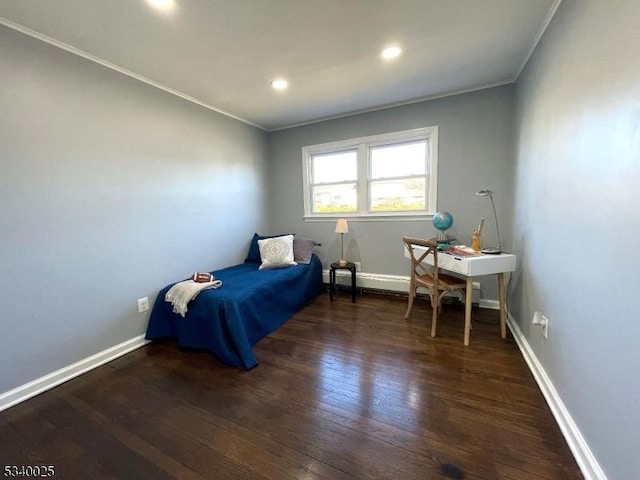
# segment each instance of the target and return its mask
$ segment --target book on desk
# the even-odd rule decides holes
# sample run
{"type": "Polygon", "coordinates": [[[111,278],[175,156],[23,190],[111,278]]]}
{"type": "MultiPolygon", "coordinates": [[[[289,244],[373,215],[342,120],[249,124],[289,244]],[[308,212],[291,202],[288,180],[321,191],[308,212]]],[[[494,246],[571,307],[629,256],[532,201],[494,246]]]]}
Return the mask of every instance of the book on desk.
{"type": "Polygon", "coordinates": [[[452,245],[443,249],[443,252],[451,255],[464,257],[473,256],[480,256],[483,254],[479,251],[475,251],[470,247],[463,245],[452,245]]]}

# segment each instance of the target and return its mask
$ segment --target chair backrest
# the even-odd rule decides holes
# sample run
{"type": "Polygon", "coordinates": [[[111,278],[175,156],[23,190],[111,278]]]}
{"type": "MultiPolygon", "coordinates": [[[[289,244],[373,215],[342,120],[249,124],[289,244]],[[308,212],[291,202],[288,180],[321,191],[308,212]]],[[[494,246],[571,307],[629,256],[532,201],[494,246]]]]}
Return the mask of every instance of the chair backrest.
{"type": "Polygon", "coordinates": [[[425,274],[428,274],[432,276],[435,285],[438,285],[438,253],[437,251],[438,243],[432,240],[428,240],[405,236],[403,239],[404,244],[410,254],[411,262],[411,275],[418,277],[425,274]],[[424,262],[428,255],[433,255],[433,270],[429,269],[424,262]],[[413,247],[421,247],[425,249],[421,253],[413,247]]]}

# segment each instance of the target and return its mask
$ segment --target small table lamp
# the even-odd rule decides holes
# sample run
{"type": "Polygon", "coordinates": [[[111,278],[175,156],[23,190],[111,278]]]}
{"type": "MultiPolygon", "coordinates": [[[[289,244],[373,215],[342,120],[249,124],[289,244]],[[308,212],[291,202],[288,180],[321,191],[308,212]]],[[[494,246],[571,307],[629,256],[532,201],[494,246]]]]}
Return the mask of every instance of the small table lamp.
{"type": "Polygon", "coordinates": [[[341,234],[341,259],[337,262],[341,266],[345,266],[349,262],[345,259],[343,238],[345,233],[348,233],[348,225],[346,219],[338,219],[336,225],[335,232],[341,234]]]}

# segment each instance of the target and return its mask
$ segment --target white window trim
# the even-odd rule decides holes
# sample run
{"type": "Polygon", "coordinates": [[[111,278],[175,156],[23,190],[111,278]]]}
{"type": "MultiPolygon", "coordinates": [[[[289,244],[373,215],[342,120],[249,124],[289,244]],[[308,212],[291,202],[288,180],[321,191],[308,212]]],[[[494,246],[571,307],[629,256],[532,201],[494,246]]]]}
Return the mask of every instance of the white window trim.
{"type": "Polygon", "coordinates": [[[422,128],[369,136],[302,147],[303,194],[304,198],[304,221],[314,221],[332,220],[340,218],[371,220],[422,220],[430,218],[437,212],[438,156],[438,126],[431,126],[422,128]],[[369,169],[370,169],[367,149],[372,146],[378,146],[400,142],[427,139],[430,167],[427,202],[430,209],[425,212],[379,212],[371,213],[366,211],[368,204],[369,169]],[[360,211],[351,213],[312,213],[312,205],[310,184],[311,174],[311,155],[343,151],[349,149],[358,149],[358,182],[368,187],[358,189],[358,202],[360,211]]]}

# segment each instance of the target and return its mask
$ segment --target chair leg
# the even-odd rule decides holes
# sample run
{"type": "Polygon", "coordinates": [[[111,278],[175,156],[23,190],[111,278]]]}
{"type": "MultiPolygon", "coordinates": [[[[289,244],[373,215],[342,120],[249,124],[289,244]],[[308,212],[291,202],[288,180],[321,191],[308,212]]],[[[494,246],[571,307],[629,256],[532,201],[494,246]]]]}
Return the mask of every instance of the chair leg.
{"type": "Polygon", "coordinates": [[[436,327],[438,323],[438,304],[434,304],[432,299],[431,301],[431,311],[432,309],[431,318],[431,336],[434,337],[436,336],[436,327]]]}
{"type": "Polygon", "coordinates": [[[407,319],[411,313],[412,307],[416,292],[416,288],[412,285],[410,287],[408,303],[408,308],[404,316],[404,319],[407,319]]]}
{"type": "Polygon", "coordinates": [[[434,337],[436,336],[437,321],[439,305],[438,294],[436,292],[431,294],[432,316],[431,336],[434,337]]]}
{"type": "Polygon", "coordinates": [[[438,302],[439,314],[441,314],[442,313],[443,303],[444,298],[448,292],[446,291],[442,291],[438,297],[438,302]]]}

